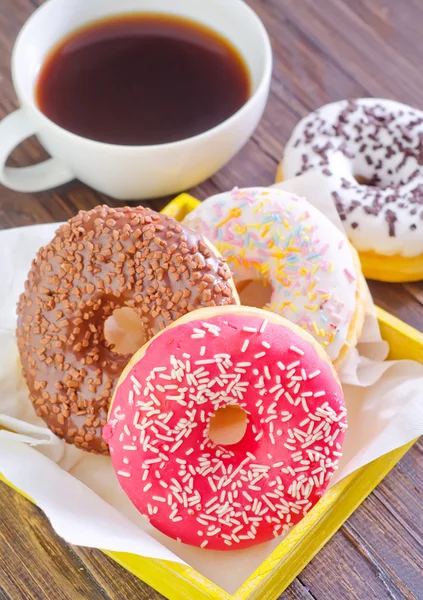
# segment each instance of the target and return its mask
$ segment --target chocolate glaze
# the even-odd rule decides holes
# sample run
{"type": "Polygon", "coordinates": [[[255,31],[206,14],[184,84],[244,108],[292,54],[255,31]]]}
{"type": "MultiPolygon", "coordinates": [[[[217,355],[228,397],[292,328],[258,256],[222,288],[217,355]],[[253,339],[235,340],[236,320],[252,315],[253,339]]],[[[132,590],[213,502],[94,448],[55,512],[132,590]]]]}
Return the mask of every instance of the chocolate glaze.
{"type": "Polygon", "coordinates": [[[142,207],[117,209],[101,206],[87,212],[83,211],[59,228],[51,243],[40,249],[33,263],[17,308],[18,319],[17,336],[23,372],[35,410],[44,419],[51,430],[66,441],[86,450],[107,454],[109,449],[101,436],[114,386],[130,356],[117,354],[104,337],[104,322],[117,309],[125,306],[133,309],[141,319],[147,340],[181,316],[199,307],[236,304],[230,272],[222,259],[213,254],[200,235],[182,226],[172,218],[142,207]]]}

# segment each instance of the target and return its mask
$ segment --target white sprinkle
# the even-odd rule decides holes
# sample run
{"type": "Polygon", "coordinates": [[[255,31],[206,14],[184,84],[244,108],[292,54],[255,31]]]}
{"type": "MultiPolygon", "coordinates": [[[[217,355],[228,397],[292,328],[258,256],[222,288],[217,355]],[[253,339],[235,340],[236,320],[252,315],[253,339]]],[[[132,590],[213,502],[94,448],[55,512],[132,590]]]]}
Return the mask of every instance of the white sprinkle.
{"type": "Polygon", "coordinates": [[[279,390],[280,388],[281,390],[282,385],[279,383],[273,387],[269,390],[269,393],[273,393],[279,390]]]}
{"type": "Polygon", "coordinates": [[[262,346],[266,348],[266,349],[270,349],[271,347],[271,346],[268,342],[264,341],[262,342],[262,346]]]}
{"type": "Polygon", "coordinates": [[[162,459],[159,457],[155,458],[153,458],[145,460],[144,459],[144,464],[147,465],[153,464],[156,463],[161,462],[162,459]]]}
{"type": "Polygon", "coordinates": [[[205,505],[205,508],[207,508],[213,504],[219,499],[217,498],[219,497],[215,496],[213,498],[208,501],[205,505]]]}
{"type": "Polygon", "coordinates": [[[316,398],[320,397],[325,396],[325,391],[319,391],[315,393],[314,392],[314,397],[316,398]]]}
{"type": "Polygon", "coordinates": [[[289,402],[293,405],[294,405],[294,401],[290,394],[287,392],[286,391],[285,396],[288,401],[289,402]]]}
{"type": "Polygon", "coordinates": [[[208,323],[202,323],[203,327],[209,331],[211,333],[216,336],[220,335],[219,334],[220,328],[216,325],[208,323]]]}
{"type": "Polygon", "coordinates": [[[270,372],[268,367],[267,364],[264,368],[264,372],[265,376],[268,380],[271,380],[271,377],[270,372]]]}
{"type": "Polygon", "coordinates": [[[261,358],[267,355],[266,354],[265,352],[261,352],[256,354],[255,353],[254,358],[257,359],[261,358]]]}
{"type": "Polygon", "coordinates": [[[249,345],[249,340],[247,340],[249,339],[245,340],[241,349],[241,352],[244,353],[247,349],[249,345]]]}
{"type": "Polygon", "coordinates": [[[286,368],[284,364],[282,362],[278,361],[277,364],[277,365],[282,371],[286,370],[286,368]]]}
{"type": "Polygon", "coordinates": [[[208,542],[208,540],[204,540],[201,544],[200,546],[201,548],[205,548],[207,546],[208,542]]]}
{"type": "Polygon", "coordinates": [[[295,361],[289,365],[287,366],[287,370],[290,370],[297,367],[301,364],[299,360],[298,360],[296,361],[295,361]]]}
{"type": "Polygon", "coordinates": [[[317,370],[315,371],[309,375],[308,374],[308,379],[312,379],[319,375],[320,375],[321,371],[319,370],[317,370]]]}
{"type": "MultiPolygon", "coordinates": [[[[247,371],[245,369],[239,368],[235,368],[234,371],[235,373],[240,374],[245,374],[247,371]]],[[[214,385],[214,379],[212,382],[212,385],[214,385]]]]}
{"type": "Polygon", "coordinates": [[[213,536],[218,534],[221,530],[222,529],[218,527],[214,527],[213,529],[208,531],[206,535],[209,536],[213,536]]]}
{"type": "Polygon", "coordinates": [[[215,493],[217,492],[217,488],[212,478],[210,477],[208,477],[208,481],[210,486],[215,493]]]}
{"type": "Polygon", "coordinates": [[[268,319],[265,319],[262,324],[259,331],[260,333],[264,333],[265,330],[269,322],[268,319]]]}
{"type": "MultiPolygon", "coordinates": [[[[205,359],[199,360],[194,363],[197,365],[202,365],[213,364],[216,362],[214,358],[212,359],[205,359]]],[[[194,371],[194,376],[196,376],[198,375],[198,371],[196,371],[195,373],[194,371]]]]}
{"type": "Polygon", "coordinates": [[[257,333],[257,329],[252,327],[244,326],[243,329],[244,332],[257,333]]]}
{"type": "Polygon", "coordinates": [[[204,356],[206,351],[206,347],[204,346],[202,346],[200,350],[200,356],[204,356]]]}
{"type": "Polygon", "coordinates": [[[127,424],[124,425],[124,430],[126,434],[126,435],[130,436],[131,434],[129,428],[127,424]]]}
{"type": "Polygon", "coordinates": [[[251,485],[251,484],[247,487],[249,487],[249,489],[256,491],[261,491],[261,488],[259,486],[251,485]]]}
{"type": "Polygon", "coordinates": [[[159,377],[162,379],[169,380],[167,381],[172,380],[172,377],[169,375],[161,373],[160,375],[159,373],[159,377]]]}
{"type": "Polygon", "coordinates": [[[193,339],[202,339],[206,336],[203,334],[192,334],[191,337],[193,339]]]}
{"type": "Polygon", "coordinates": [[[150,393],[149,396],[154,403],[155,404],[158,406],[161,406],[159,401],[156,396],[152,393],[150,393]]]}
{"type": "Polygon", "coordinates": [[[131,477],[131,474],[127,472],[120,470],[118,470],[117,474],[124,477],[131,477]]]}
{"type": "Polygon", "coordinates": [[[236,366],[239,367],[246,368],[244,367],[249,367],[253,364],[250,362],[240,362],[239,364],[238,362],[236,366]]]}
{"type": "Polygon", "coordinates": [[[273,402],[268,408],[268,413],[271,414],[269,413],[274,413],[275,411],[276,405],[277,407],[277,402],[273,402]]]}
{"type": "Polygon", "coordinates": [[[273,503],[267,498],[266,494],[264,494],[261,496],[264,502],[268,505],[271,510],[276,511],[276,509],[273,503]]]}
{"type": "Polygon", "coordinates": [[[124,447],[123,445],[123,450],[126,450],[133,451],[137,450],[137,447],[136,446],[126,445],[124,447]]]}
{"type": "Polygon", "coordinates": [[[154,501],[162,502],[165,503],[166,501],[167,500],[163,497],[159,496],[154,496],[152,497],[154,501]]]}
{"type": "Polygon", "coordinates": [[[280,398],[285,392],[285,391],[280,384],[281,389],[278,392],[275,397],[275,401],[278,402],[280,398]]]}
{"type": "Polygon", "coordinates": [[[141,387],[141,383],[134,377],[136,376],[131,375],[131,380],[135,386],[139,387],[140,389],[141,387]]]}

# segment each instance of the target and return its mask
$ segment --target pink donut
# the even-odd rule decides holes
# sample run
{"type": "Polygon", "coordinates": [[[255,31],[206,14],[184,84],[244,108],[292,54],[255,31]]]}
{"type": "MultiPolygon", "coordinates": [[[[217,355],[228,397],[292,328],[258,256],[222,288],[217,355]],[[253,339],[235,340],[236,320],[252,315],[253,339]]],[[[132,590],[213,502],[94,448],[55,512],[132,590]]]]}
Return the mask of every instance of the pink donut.
{"type": "Polygon", "coordinates": [[[255,308],[233,306],[200,309],[177,321],[154,338],[136,354],[120,378],[103,435],[109,445],[113,464],[122,487],[137,509],[149,518],[152,525],[170,537],[187,544],[215,550],[241,549],[265,542],[289,531],[320,499],[337,467],[346,428],[346,413],[342,390],[329,358],[309,334],[277,315],[255,308]],[[229,430],[214,428],[217,412],[220,420],[228,406],[245,416],[240,441],[222,443],[210,438],[229,430]]]}

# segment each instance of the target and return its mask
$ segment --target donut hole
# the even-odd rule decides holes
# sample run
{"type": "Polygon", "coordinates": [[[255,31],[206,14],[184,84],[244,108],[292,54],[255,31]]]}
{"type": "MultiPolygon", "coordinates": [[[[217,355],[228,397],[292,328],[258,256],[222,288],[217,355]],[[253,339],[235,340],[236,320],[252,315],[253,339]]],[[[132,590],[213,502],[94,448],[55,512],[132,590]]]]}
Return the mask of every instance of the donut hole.
{"type": "Polygon", "coordinates": [[[104,335],[106,340],[111,347],[112,352],[123,355],[132,355],[148,341],[143,323],[134,310],[128,307],[123,307],[115,310],[110,317],[108,317],[104,324],[104,335]]]}
{"type": "Polygon", "coordinates": [[[241,305],[246,306],[261,308],[269,304],[273,293],[273,288],[268,280],[251,280],[247,281],[244,281],[237,284],[237,290],[241,301],[241,305]]]}
{"type": "Polygon", "coordinates": [[[236,444],[242,440],[245,434],[247,426],[247,414],[239,405],[231,405],[217,409],[211,418],[209,429],[209,438],[214,444],[227,446],[236,444]]]}

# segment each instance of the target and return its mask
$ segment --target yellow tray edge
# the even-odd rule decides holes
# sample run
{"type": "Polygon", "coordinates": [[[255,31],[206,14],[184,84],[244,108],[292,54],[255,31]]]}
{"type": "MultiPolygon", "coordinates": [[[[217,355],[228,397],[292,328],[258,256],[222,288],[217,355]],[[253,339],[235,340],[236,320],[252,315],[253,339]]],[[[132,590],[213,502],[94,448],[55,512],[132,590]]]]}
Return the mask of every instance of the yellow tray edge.
{"type": "MultiPolygon", "coordinates": [[[[194,600],[275,600],[310,561],[410,448],[416,439],[365,466],[340,482],[330,490],[314,508],[292,531],[239,589],[232,596],[190,567],[171,562],[151,559],[132,554],[103,551],[109,557],[162,594],[171,600],[186,600],[190,597],[194,600]],[[342,512],[339,511],[338,502],[342,502],[342,512]]],[[[423,363],[423,334],[380,308],[376,308],[377,314],[383,337],[392,345],[391,358],[409,358],[423,363]]],[[[181,220],[198,205],[199,201],[188,194],[181,194],[167,205],[161,212],[181,220]]],[[[31,501],[33,500],[14,486],[0,473],[1,480],[31,501]]]]}

